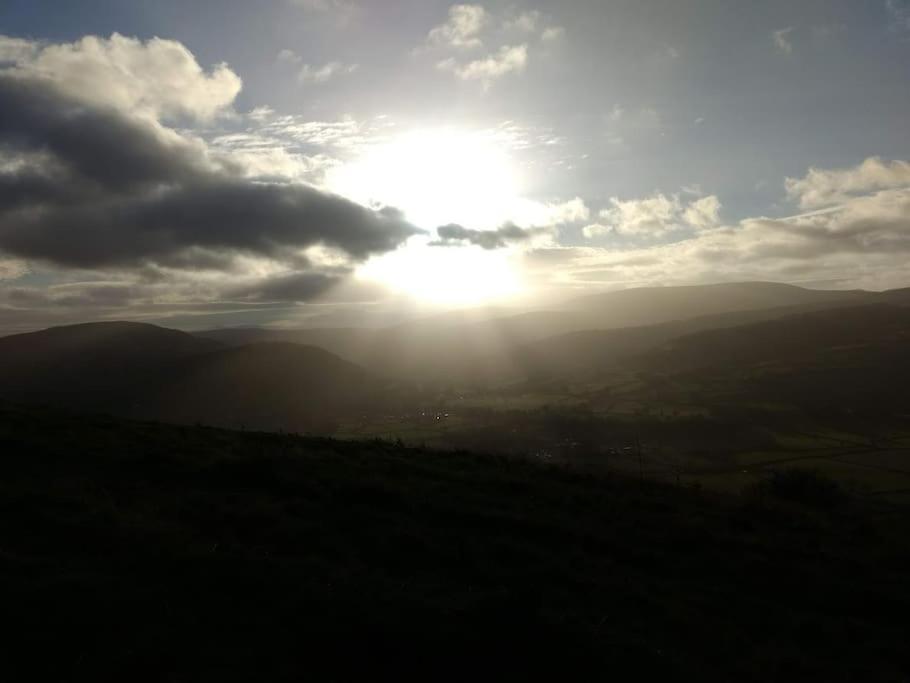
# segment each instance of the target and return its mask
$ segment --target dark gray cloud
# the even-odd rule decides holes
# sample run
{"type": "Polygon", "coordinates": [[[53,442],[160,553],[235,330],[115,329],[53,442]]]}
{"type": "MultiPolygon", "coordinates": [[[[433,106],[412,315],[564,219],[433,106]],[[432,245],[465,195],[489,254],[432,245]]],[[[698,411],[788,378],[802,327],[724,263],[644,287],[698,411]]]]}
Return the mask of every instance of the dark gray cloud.
{"type": "Polygon", "coordinates": [[[505,248],[510,244],[527,241],[539,234],[542,234],[548,230],[535,228],[525,229],[513,224],[506,224],[495,230],[489,231],[469,229],[457,224],[450,224],[436,228],[439,239],[430,243],[431,246],[458,246],[466,243],[475,245],[487,250],[505,248]]]}
{"type": "Polygon", "coordinates": [[[262,279],[254,283],[231,289],[225,293],[227,298],[237,300],[260,302],[288,302],[307,301],[312,299],[341,283],[344,278],[344,274],[309,273],[295,273],[262,279]]]}
{"type": "Polygon", "coordinates": [[[89,105],[65,95],[52,82],[6,72],[0,74],[0,148],[8,162],[0,173],[0,250],[13,255],[71,267],[104,267],[180,261],[192,268],[187,255],[195,252],[238,252],[278,258],[318,244],[337,248],[357,260],[395,248],[417,231],[394,209],[375,211],[306,185],[256,183],[242,177],[242,170],[228,158],[211,155],[203,143],[181,135],[146,118],[132,116],[114,108],[89,105]]]}

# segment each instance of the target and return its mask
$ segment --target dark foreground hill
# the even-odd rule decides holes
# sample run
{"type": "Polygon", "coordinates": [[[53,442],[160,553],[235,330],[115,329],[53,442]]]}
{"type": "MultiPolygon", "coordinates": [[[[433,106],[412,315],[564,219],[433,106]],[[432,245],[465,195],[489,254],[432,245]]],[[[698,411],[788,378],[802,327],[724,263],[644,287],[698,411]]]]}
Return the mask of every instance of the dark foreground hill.
{"type": "Polygon", "coordinates": [[[49,414],[2,407],[0,414],[0,597],[7,626],[2,667],[7,680],[115,681],[482,680],[907,680],[906,619],[910,605],[910,551],[904,510],[863,505],[810,475],[779,480],[741,498],[718,498],[694,491],[471,454],[408,449],[381,442],[343,442],[49,414]]]}

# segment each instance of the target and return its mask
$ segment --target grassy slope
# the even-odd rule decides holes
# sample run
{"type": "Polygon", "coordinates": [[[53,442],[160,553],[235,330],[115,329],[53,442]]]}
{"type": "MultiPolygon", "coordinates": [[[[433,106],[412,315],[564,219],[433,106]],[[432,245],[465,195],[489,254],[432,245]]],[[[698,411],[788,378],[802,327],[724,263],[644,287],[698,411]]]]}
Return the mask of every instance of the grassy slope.
{"type": "Polygon", "coordinates": [[[655,676],[709,680],[901,680],[909,674],[905,652],[909,554],[902,511],[849,504],[828,511],[746,498],[731,499],[617,478],[601,478],[486,456],[423,451],[374,442],[355,443],[131,422],[3,408],[0,412],[0,598],[6,622],[16,627],[3,668],[19,667],[13,679],[102,681],[372,680],[392,670],[405,680],[528,679],[551,675],[554,680],[581,679],[585,667],[598,679],[655,676]]]}

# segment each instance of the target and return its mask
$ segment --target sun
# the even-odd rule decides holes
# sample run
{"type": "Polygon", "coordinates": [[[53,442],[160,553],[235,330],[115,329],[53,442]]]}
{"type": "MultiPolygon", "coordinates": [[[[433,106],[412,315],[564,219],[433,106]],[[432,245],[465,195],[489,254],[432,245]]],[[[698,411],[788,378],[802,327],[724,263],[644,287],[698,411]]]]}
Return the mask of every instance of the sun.
{"type": "Polygon", "coordinates": [[[401,209],[412,223],[428,231],[450,222],[474,229],[494,229],[505,221],[514,220],[515,205],[519,200],[519,175],[513,162],[503,145],[489,132],[439,128],[414,131],[402,134],[384,143],[373,146],[360,158],[330,170],[326,179],[328,189],[366,205],[387,205],[401,209]]]}
{"type": "Polygon", "coordinates": [[[513,297],[522,290],[522,283],[510,250],[486,250],[473,246],[431,246],[434,230],[440,226],[454,223],[473,230],[493,230],[508,222],[528,218],[528,202],[520,197],[521,174],[501,141],[488,132],[441,128],[412,131],[372,147],[359,158],[330,170],[326,180],[327,189],[369,206],[393,206],[403,211],[408,221],[427,232],[427,236],[415,237],[397,251],[372,259],[357,271],[360,278],[379,282],[392,289],[420,301],[440,305],[480,304],[513,297]]]}
{"type": "Polygon", "coordinates": [[[372,259],[359,269],[358,278],[379,282],[392,290],[407,295],[420,302],[440,306],[459,306],[485,304],[515,297],[523,291],[522,279],[514,263],[514,255],[506,250],[485,250],[474,246],[458,248],[431,246],[424,239],[414,238],[409,244],[397,250],[372,259]]]}

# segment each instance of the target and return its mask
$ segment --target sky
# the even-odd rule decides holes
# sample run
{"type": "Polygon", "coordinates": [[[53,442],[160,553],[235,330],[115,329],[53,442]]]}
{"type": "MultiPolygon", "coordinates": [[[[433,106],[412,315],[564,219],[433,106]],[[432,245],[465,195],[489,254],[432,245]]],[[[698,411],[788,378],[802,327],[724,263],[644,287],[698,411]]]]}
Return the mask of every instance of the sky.
{"type": "Polygon", "coordinates": [[[0,7],[0,333],[88,320],[129,318],[182,326],[378,324],[409,313],[477,305],[551,306],[578,294],[630,287],[761,280],[837,289],[910,287],[910,0],[811,0],[752,3],[708,0],[579,0],[455,4],[431,0],[101,1],[6,0],[0,7]]]}

